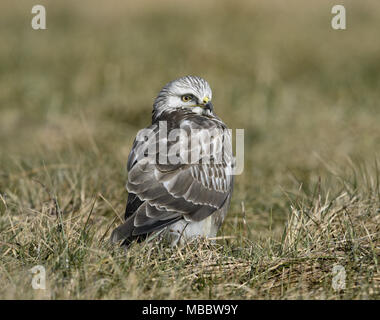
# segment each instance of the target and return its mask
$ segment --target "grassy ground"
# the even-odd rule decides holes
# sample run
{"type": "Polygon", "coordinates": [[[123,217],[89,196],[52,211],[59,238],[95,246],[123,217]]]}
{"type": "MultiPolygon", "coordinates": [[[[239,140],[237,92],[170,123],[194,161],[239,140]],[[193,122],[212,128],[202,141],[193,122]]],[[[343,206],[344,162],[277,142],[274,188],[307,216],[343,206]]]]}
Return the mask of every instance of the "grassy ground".
{"type": "Polygon", "coordinates": [[[32,1],[7,1],[0,1],[0,172],[0,298],[103,299],[115,298],[160,299],[223,299],[378,299],[380,291],[379,255],[380,189],[380,170],[377,161],[380,139],[380,43],[378,39],[380,5],[375,1],[343,1],[347,11],[347,31],[334,31],[330,26],[332,2],[276,1],[223,2],[219,1],[142,1],[128,5],[121,1],[40,1],[47,9],[47,31],[34,31],[30,26],[32,1]],[[109,244],[110,229],[119,223],[125,204],[126,161],[134,136],[139,129],[149,124],[152,101],[161,87],[170,80],[188,74],[204,76],[213,87],[215,110],[231,128],[245,128],[245,171],[237,178],[230,211],[216,243],[192,243],[180,248],[170,248],[150,243],[135,245],[127,252],[109,244]],[[30,269],[37,264],[46,267],[47,290],[32,290],[30,269]],[[338,291],[333,290],[334,265],[344,266],[346,273],[346,289],[338,291]]]}

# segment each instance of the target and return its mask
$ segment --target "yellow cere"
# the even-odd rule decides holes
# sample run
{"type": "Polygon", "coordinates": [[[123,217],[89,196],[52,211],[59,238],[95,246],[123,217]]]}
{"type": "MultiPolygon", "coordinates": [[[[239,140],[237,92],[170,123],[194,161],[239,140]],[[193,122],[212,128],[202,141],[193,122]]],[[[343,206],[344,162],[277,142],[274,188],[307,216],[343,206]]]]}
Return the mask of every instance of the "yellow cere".
{"type": "Polygon", "coordinates": [[[209,100],[209,98],[208,97],[204,97],[203,102],[203,103],[207,103],[209,100]]]}

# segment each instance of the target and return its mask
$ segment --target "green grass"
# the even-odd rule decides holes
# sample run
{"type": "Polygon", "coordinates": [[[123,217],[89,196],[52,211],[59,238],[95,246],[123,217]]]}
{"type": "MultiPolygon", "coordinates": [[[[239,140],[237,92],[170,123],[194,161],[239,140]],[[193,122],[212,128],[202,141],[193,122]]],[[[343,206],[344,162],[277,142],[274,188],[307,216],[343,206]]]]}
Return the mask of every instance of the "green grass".
{"type": "Polygon", "coordinates": [[[380,27],[380,6],[374,1],[343,1],[347,11],[347,31],[335,31],[330,27],[332,1],[307,4],[303,1],[241,1],[238,5],[225,1],[204,2],[144,1],[128,5],[121,1],[102,2],[86,1],[42,2],[47,8],[47,31],[34,31],[30,26],[32,1],[1,1],[0,37],[4,45],[0,46],[0,297],[4,299],[113,299],[379,299],[380,169],[377,161],[380,144],[380,69],[378,31],[380,27]],[[213,89],[213,101],[217,114],[232,128],[245,128],[245,171],[236,180],[230,211],[215,244],[204,241],[173,248],[152,242],[133,245],[127,252],[108,243],[110,232],[120,221],[126,201],[126,160],[137,131],[150,123],[152,100],[166,82],[186,74],[198,75],[207,79],[213,89]],[[47,273],[46,291],[32,289],[30,268],[43,264],[47,273]],[[344,266],[346,273],[346,290],[334,291],[332,269],[335,264],[344,266]]]}

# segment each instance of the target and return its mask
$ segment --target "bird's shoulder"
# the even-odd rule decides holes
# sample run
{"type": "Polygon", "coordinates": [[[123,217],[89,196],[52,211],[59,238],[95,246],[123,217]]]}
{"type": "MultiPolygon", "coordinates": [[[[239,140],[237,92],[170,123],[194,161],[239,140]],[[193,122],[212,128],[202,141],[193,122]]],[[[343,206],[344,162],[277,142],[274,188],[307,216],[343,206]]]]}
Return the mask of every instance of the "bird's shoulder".
{"type": "Polygon", "coordinates": [[[217,116],[215,114],[209,115],[204,115],[195,113],[188,109],[174,109],[164,113],[152,123],[153,125],[158,123],[162,121],[166,122],[169,130],[174,128],[193,129],[211,129],[215,128],[220,129],[227,129],[227,125],[217,116]]]}

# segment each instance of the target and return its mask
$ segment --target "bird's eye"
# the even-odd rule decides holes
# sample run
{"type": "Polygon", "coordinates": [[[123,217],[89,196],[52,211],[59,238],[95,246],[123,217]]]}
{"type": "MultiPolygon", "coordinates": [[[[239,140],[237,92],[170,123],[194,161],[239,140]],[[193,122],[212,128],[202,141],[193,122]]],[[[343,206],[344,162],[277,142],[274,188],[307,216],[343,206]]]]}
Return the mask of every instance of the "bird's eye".
{"type": "Polygon", "coordinates": [[[181,99],[183,102],[187,102],[192,100],[193,99],[193,95],[189,94],[186,94],[182,96],[181,99]]]}

